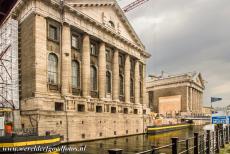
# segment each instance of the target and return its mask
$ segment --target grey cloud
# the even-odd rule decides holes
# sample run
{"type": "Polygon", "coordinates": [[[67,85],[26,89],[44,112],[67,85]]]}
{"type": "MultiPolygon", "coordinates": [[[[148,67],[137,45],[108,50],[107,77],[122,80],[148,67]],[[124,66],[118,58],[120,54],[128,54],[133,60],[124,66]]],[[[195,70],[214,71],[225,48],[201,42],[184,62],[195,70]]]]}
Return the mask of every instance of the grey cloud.
{"type": "MultiPolygon", "coordinates": [[[[207,88],[205,95],[205,104],[208,105],[210,96],[219,96],[225,98],[221,105],[229,105],[230,95],[230,81],[229,83],[230,75],[230,28],[230,0],[155,0],[151,0],[141,6],[127,13],[127,15],[134,28],[139,35],[141,39],[146,46],[147,50],[153,55],[148,61],[148,73],[159,73],[162,69],[173,74],[187,72],[196,70],[202,73],[204,78],[208,81],[207,88]]],[[[123,4],[121,0],[120,5],[122,6],[123,4]]]]}

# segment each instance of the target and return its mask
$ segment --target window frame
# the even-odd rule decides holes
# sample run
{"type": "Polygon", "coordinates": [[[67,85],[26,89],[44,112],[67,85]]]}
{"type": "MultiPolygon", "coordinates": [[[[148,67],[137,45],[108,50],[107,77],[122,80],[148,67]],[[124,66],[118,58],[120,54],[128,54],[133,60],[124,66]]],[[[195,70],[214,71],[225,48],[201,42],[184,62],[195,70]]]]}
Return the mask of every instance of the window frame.
{"type": "Polygon", "coordinates": [[[71,75],[72,81],[72,88],[79,89],[81,89],[81,67],[80,62],[76,60],[72,60],[71,67],[72,71],[71,69],[72,73],[72,77],[71,75]],[[78,70],[75,70],[77,75],[75,78],[76,79],[77,77],[76,84],[78,85],[74,86],[73,81],[74,77],[73,74],[73,66],[74,62],[76,64],[77,68],[74,68],[78,70]]]}
{"type": "MultiPolygon", "coordinates": [[[[58,82],[59,78],[58,76],[59,74],[59,63],[58,56],[54,53],[49,53],[48,56],[48,64],[47,68],[48,66],[47,72],[48,78],[47,76],[48,84],[53,85],[58,85],[59,81],[58,82]],[[55,69],[54,69],[54,65],[53,67],[53,68],[51,68],[52,66],[51,66],[50,56],[53,56],[56,60],[56,64],[55,69]],[[54,78],[53,77],[54,82],[50,82],[51,74],[53,74],[54,78]],[[55,81],[56,79],[56,83],[55,81]]],[[[53,65],[52,63],[53,66],[55,63],[54,62],[54,61],[52,61],[53,65]]]]}
{"type": "Polygon", "coordinates": [[[108,70],[106,71],[106,94],[111,94],[112,93],[112,74],[111,71],[108,70]],[[108,82],[108,76],[109,76],[109,82],[108,82]],[[109,89],[108,89],[108,86],[109,86],[109,89]],[[108,91],[109,90],[109,91],[108,91]]]}
{"type": "Polygon", "coordinates": [[[125,94],[125,89],[124,86],[125,88],[124,81],[124,76],[120,74],[119,77],[119,96],[124,96],[125,94]],[[122,79],[122,90],[121,89],[121,77],[122,79]],[[121,94],[121,90],[122,92],[121,94]]]}
{"type": "Polygon", "coordinates": [[[94,92],[97,92],[98,90],[98,70],[96,66],[95,65],[91,65],[90,70],[90,81],[91,85],[90,90],[94,92]],[[92,75],[92,69],[94,69],[96,74],[95,73],[96,81],[92,75]],[[95,82],[97,83],[94,83],[95,82]],[[94,87],[95,86],[97,87],[94,87]]]}
{"type": "Polygon", "coordinates": [[[53,42],[59,43],[60,41],[60,25],[57,23],[53,21],[52,23],[52,21],[48,21],[47,36],[48,40],[55,41],[53,42]],[[52,28],[56,29],[56,37],[54,34],[54,39],[51,35],[51,30],[52,28]]]}
{"type": "Polygon", "coordinates": [[[93,56],[97,57],[98,55],[98,49],[99,51],[97,43],[93,41],[91,41],[90,44],[90,55],[93,56]],[[92,51],[92,46],[94,46],[94,54],[92,51]]]}
{"type": "Polygon", "coordinates": [[[71,46],[72,48],[77,50],[81,50],[82,44],[82,39],[81,35],[76,33],[72,33],[71,36],[71,46]],[[77,38],[76,39],[75,44],[77,41],[78,46],[76,46],[78,47],[74,46],[73,41],[73,37],[77,38]]]}

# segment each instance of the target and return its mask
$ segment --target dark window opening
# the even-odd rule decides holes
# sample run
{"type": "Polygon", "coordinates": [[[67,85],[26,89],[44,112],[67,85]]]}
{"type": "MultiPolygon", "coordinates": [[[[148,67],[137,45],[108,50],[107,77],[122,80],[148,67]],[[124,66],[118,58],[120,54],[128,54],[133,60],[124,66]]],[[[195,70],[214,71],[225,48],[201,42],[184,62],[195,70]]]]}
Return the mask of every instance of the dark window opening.
{"type": "Polygon", "coordinates": [[[120,96],[123,96],[124,94],[124,79],[122,75],[119,76],[120,80],[119,78],[120,82],[120,96]]]}
{"type": "Polygon", "coordinates": [[[85,134],[80,135],[82,136],[82,139],[85,139],[85,134]]]}
{"type": "Polygon", "coordinates": [[[111,113],[116,113],[116,107],[111,107],[111,113]]]}
{"type": "Polygon", "coordinates": [[[130,82],[130,97],[134,97],[134,81],[131,77],[130,82]]]}
{"type": "Polygon", "coordinates": [[[124,108],[124,114],[128,114],[128,108],[124,108]]]}
{"type": "Polygon", "coordinates": [[[115,130],[114,133],[115,136],[117,134],[115,130]]]}
{"type": "Polygon", "coordinates": [[[96,106],[96,112],[98,113],[102,113],[102,106],[96,106]]]}
{"type": "Polygon", "coordinates": [[[126,134],[128,134],[128,130],[126,130],[126,134]]]}
{"type": "Polygon", "coordinates": [[[91,91],[97,91],[97,70],[95,66],[91,66],[91,75],[90,73],[91,77],[91,91]]]}
{"type": "Polygon", "coordinates": [[[146,114],[146,110],[143,110],[143,114],[146,114]]]}
{"type": "Polygon", "coordinates": [[[63,103],[55,102],[55,111],[64,111],[64,104],[63,103]]]}
{"type": "Polygon", "coordinates": [[[85,105],[79,104],[77,106],[78,112],[85,112],[85,105]]]}
{"type": "Polygon", "coordinates": [[[100,132],[99,136],[101,137],[102,136],[102,132],[100,132]]]}
{"type": "Polygon", "coordinates": [[[134,114],[138,114],[138,109],[134,109],[134,114]]]}
{"type": "Polygon", "coordinates": [[[119,66],[122,66],[122,68],[124,64],[124,60],[123,55],[119,55],[119,66]]]}
{"type": "Polygon", "coordinates": [[[106,73],[106,88],[107,94],[111,94],[111,86],[112,88],[111,83],[112,85],[111,78],[111,74],[108,70],[106,73]]]}

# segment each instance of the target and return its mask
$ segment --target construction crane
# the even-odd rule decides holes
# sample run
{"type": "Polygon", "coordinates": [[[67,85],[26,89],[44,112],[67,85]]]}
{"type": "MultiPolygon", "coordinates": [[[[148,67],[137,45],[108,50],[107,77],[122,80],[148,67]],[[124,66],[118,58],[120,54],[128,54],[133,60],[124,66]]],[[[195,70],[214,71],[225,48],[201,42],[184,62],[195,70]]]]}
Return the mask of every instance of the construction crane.
{"type": "Polygon", "coordinates": [[[133,2],[123,8],[123,10],[125,13],[130,11],[143,4],[148,1],[150,0],[137,0],[133,2]]]}

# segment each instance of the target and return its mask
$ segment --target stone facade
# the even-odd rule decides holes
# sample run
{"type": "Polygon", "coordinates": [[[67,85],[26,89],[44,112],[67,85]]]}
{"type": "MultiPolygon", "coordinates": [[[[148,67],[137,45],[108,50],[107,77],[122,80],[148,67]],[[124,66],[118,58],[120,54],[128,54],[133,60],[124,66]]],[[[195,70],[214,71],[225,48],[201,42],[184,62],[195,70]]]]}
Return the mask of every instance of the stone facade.
{"type": "Polygon", "coordinates": [[[149,105],[152,110],[152,111],[157,112],[159,111],[159,98],[161,97],[176,96],[181,96],[181,108],[180,112],[191,113],[196,113],[194,114],[200,113],[202,112],[203,96],[203,92],[205,87],[204,85],[204,81],[200,73],[197,73],[193,72],[195,73],[190,73],[179,75],[164,77],[154,77],[148,81],[147,82],[147,89],[149,97],[149,105]]]}
{"type": "Polygon", "coordinates": [[[149,111],[146,95],[145,78],[145,60],[151,56],[145,50],[145,48],[132,28],[115,0],[103,1],[92,0],[88,3],[84,0],[68,0],[63,2],[56,0],[20,0],[14,9],[14,13],[19,21],[20,37],[19,43],[20,51],[20,96],[22,123],[23,127],[32,127],[37,128],[39,135],[44,135],[46,131],[51,131],[51,133],[58,133],[64,136],[64,141],[68,142],[113,137],[143,133],[147,124],[147,120],[149,111]],[[73,61],[78,64],[76,87],[74,87],[73,80],[74,75],[72,69],[73,61]],[[52,63],[55,61],[50,60],[50,54],[57,58],[57,63],[52,63]],[[96,79],[92,81],[92,75],[96,69],[96,79]],[[50,69],[50,63],[55,66],[55,71],[50,69]],[[131,59],[133,60],[135,68],[131,68],[131,59]],[[56,77],[51,76],[52,81],[49,81],[50,73],[56,77]],[[131,100],[130,92],[134,94],[131,100]],[[133,84],[129,81],[133,78],[133,84]],[[123,93],[121,89],[125,89],[123,93]]]}

